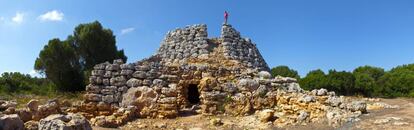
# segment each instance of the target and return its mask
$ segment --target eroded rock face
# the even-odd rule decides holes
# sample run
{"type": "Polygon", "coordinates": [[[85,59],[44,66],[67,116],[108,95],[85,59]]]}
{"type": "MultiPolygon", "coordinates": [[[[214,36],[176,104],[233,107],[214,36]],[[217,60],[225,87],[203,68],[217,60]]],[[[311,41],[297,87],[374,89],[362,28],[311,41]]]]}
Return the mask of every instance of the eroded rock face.
{"type": "Polygon", "coordinates": [[[39,127],[38,125],[39,130],[83,130],[92,130],[91,126],[86,118],[79,114],[70,114],[66,115],[58,114],[53,114],[55,115],[51,115],[39,121],[39,127]]]}

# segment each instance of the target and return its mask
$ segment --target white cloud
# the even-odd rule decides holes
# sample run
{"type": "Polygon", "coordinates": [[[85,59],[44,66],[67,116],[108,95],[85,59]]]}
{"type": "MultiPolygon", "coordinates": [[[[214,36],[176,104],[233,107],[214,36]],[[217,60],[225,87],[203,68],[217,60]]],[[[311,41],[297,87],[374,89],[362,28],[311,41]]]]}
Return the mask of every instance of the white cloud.
{"type": "Polygon", "coordinates": [[[4,17],[0,17],[0,22],[4,21],[6,19],[4,17]]]}
{"type": "Polygon", "coordinates": [[[35,70],[31,70],[28,74],[33,77],[42,77],[42,75],[35,70]]]}
{"type": "Polygon", "coordinates": [[[34,70],[31,70],[29,73],[29,75],[36,75],[38,73],[34,70]]]}
{"type": "Polygon", "coordinates": [[[131,32],[135,30],[135,28],[131,28],[133,27],[129,28],[126,28],[121,30],[121,35],[123,35],[131,32]]]}
{"type": "Polygon", "coordinates": [[[13,22],[18,23],[22,23],[24,18],[24,14],[22,13],[17,12],[16,14],[12,19],[13,22]]]}
{"type": "Polygon", "coordinates": [[[64,14],[63,13],[56,10],[51,10],[53,11],[46,12],[46,13],[39,16],[38,19],[40,19],[42,21],[62,21],[64,16],[64,14]]]}

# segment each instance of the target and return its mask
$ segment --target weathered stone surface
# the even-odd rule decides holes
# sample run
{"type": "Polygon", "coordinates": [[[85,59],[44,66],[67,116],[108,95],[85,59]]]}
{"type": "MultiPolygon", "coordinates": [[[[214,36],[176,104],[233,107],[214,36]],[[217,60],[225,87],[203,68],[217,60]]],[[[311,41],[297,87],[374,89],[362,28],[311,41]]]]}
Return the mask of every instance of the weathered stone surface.
{"type": "Polygon", "coordinates": [[[85,94],[84,96],[87,101],[93,101],[98,102],[102,100],[102,95],[96,94],[85,94]]]}
{"type": "Polygon", "coordinates": [[[297,121],[300,122],[302,122],[306,120],[306,119],[309,115],[309,113],[304,111],[300,111],[299,114],[298,118],[297,116],[297,121]]]}
{"type": "Polygon", "coordinates": [[[8,108],[12,107],[16,107],[17,105],[18,104],[14,101],[6,101],[0,100],[0,111],[5,110],[8,108]]]}
{"type": "Polygon", "coordinates": [[[155,105],[155,103],[158,97],[158,93],[151,88],[150,88],[146,86],[142,86],[144,87],[130,88],[123,96],[122,104],[121,106],[125,107],[132,106],[136,106],[139,111],[145,107],[150,107],[151,105],[155,105]]]}
{"type": "Polygon", "coordinates": [[[271,74],[267,71],[260,71],[258,74],[258,76],[262,79],[270,79],[271,78],[271,74]]]}
{"type": "Polygon", "coordinates": [[[147,77],[147,73],[143,71],[137,71],[133,73],[133,76],[134,78],[143,79],[147,77]]]}
{"type": "Polygon", "coordinates": [[[30,111],[26,109],[18,109],[20,110],[16,110],[16,112],[20,118],[23,122],[26,122],[32,119],[33,112],[30,111]]]}
{"type": "Polygon", "coordinates": [[[239,90],[244,91],[249,91],[251,92],[257,89],[259,86],[260,85],[258,81],[253,79],[241,79],[238,84],[238,86],[237,86],[239,90]]]}
{"type": "Polygon", "coordinates": [[[33,120],[37,121],[50,115],[54,114],[58,114],[62,113],[61,111],[59,102],[56,100],[49,100],[46,104],[42,105],[39,106],[37,111],[35,113],[34,112],[32,117],[33,119],[33,120]]]}
{"type": "Polygon", "coordinates": [[[24,123],[25,130],[38,130],[38,122],[36,121],[29,121],[24,123]]]}
{"type": "Polygon", "coordinates": [[[348,109],[354,112],[355,111],[357,111],[366,112],[366,108],[367,106],[365,102],[363,101],[353,101],[352,103],[348,104],[347,109],[348,109]]]}
{"type": "Polygon", "coordinates": [[[108,116],[99,116],[92,119],[91,118],[91,123],[96,126],[105,127],[115,128],[126,123],[128,121],[130,121],[136,118],[138,115],[136,107],[130,106],[129,107],[123,108],[121,108],[114,112],[112,115],[108,116]]]}
{"type": "Polygon", "coordinates": [[[223,125],[223,123],[221,119],[219,118],[214,118],[210,120],[210,124],[214,126],[219,126],[223,125]]]}
{"type": "Polygon", "coordinates": [[[51,115],[39,121],[39,127],[38,125],[39,130],[92,130],[91,126],[87,119],[81,115],[79,114],[70,114],[66,115],[58,114],[54,114],[56,115],[51,115]]]}
{"type": "Polygon", "coordinates": [[[137,79],[133,78],[132,78],[128,80],[126,84],[127,84],[128,87],[137,87],[142,85],[142,80],[137,79]]]}
{"type": "Polygon", "coordinates": [[[3,130],[23,130],[24,128],[24,123],[17,114],[14,114],[10,115],[0,115],[0,129],[3,130]]]}
{"type": "Polygon", "coordinates": [[[259,111],[257,115],[258,119],[262,122],[267,123],[265,122],[273,121],[274,119],[274,111],[269,109],[264,109],[266,110],[259,111]]]}

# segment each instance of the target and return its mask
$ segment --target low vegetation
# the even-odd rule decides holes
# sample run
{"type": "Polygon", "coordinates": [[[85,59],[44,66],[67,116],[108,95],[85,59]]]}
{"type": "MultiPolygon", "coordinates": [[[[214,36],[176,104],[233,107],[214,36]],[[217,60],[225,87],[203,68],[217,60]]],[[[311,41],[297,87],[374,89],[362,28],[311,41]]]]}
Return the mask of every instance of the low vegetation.
{"type": "Polygon", "coordinates": [[[300,78],[296,71],[285,66],[279,66],[272,69],[272,75],[275,76],[279,75],[284,76],[294,77],[298,79],[300,84],[303,89],[309,90],[323,88],[330,90],[342,95],[353,95],[371,97],[414,97],[414,64],[408,64],[395,67],[388,71],[384,71],[384,69],[378,67],[368,66],[362,66],[355,69],[351,72],[344,71],[330,70],[326,73],[319,69],[310,71],[304,78],[300,78]]]}

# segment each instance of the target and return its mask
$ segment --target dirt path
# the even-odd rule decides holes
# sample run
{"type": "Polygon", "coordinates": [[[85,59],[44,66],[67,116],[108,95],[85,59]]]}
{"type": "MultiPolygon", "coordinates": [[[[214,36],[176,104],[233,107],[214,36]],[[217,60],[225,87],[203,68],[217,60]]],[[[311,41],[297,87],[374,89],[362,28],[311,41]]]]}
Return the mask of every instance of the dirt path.
{"type": "Polygon", "coordinates": [[[368,111],[368,115],[363,116],[361,121],[356,123],[353,129],[365,129],[388,130],[414,130],[414,99],[403,98],[399,98],[397,99],[383,99],[379,102],[383,102],[386,103],[390,105],[397,105],[400,107],[398,108],[384,109],[368,111]]]}
{"type": "MultiPolygon", "coordinates": [[[[390,105],[398,105],[399,108],[368,110],[368,113],[361,116],[361,120],[357,122],[345,124],[339,128],[334,128],[327,125],[326,121],[322,121],[318,123],[311,123],[306,125],[290,126],[283,128],[275,128],[268,124],[259,122],[254,115],[239,117],[235,117],[222,115],[218,116],[189,115],[183,117],[179,117],[175,119],[139,119],[129,123],[117,129],[133,130],[140,129],[167,129],[188,130],[221,129],[225,130],[230,129],[271,129],[294,130],[312,129],[325,130],[337,129],[346,130],[385,130],[414,130],[414,99],[398,98],[396,99],[382,99],[379,101],[390,105]],[[214,123],[218,118],[223,124],[215,126],[214,123]]],[[[93,129],[104,130],[113,130],[115,129],[110,129],[95,127],[93,129]]]]}

